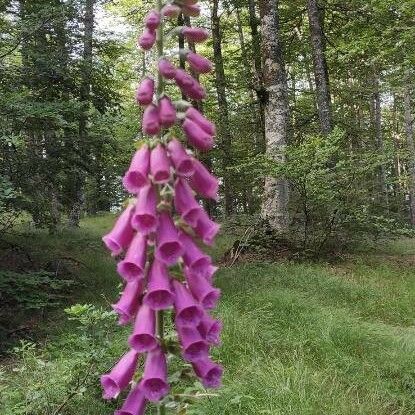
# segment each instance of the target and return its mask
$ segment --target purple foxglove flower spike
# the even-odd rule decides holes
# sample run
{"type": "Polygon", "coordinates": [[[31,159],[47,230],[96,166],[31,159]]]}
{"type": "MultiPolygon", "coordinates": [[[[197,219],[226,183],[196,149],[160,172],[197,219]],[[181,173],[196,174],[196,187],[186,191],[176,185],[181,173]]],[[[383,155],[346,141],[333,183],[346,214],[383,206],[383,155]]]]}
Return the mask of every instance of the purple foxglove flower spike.
{"type": "Polygon", "coordinates": [[[187,109],[186,114],[186,118],[187,118],[193,121],[198,124],[201,128],[209,134],[209,135],[214,136],[216,135],[216,129],[214,124],[205,117],[196,109],[192,107],[191,107],[187,109]]]}
{"type": "Polygon", "coordinates": [[[102,238],[102,239],[106,246],[112,253],[112,255],[117,255],[121,253],[123,249],[127,248],[134,236],[134,232],[130,222],[134,209],[134,205],[129,205],[118,218],[112,230],[102,238]]]}
{"type": "Polygon", "coordinates": [[[101,383],[103,390],[103,399],[112,399],[117,397],[122,390],[128,386],[132,379],[137,365],[138,358],[138,354],[135,350],[131,350],[125,354],[113,368],[109,373],[101,376],[101,383]]]}
{"type": "Polygon", "coordinates": [[[154,31],[159,27],[160,23],[160,14],[159,12],[155,10],[151,10],[148,14],[145,19],[145,25],[150,31],[154,31]]]}
{"type": "Polygon", "coordinates": [[[193,4],[195,5],[183,5],[182,7],[182,11],[185,16],[196,17],[197,17],[200,15],[201,9],[199,5],[197,4],[193,4]]]}
{"type": "Polygon", "coordinates": [[[173,280],[173,285],[175,292],[175,294],[176,326],[184,326],[197,327],[203,317],[204,313],[203,308],[198,304],[189,291],[183,284],[176,280],[173,280]]]}
{"type": "Polygon", "coordinates": [[[150,309],[147,305],[143,304],[140,308],[137,314],[132,335],[130,335],[128,342],[131,347],[138,352],[148,352],[155,349],[158,345],[158,343],[155,334],[155,314],[154,310],[150,309]]]}
{"type": "Polygon", "coordinates": [[[142,124],[143,133],[149,135],[157,135],[160,131],[161,128],[158,113],[158,108],[154,104],[150,104],[152,105],[147,106],[145,110],[144,109],[142,124]]]}
{"type": "Polygon", "coordinates": [[[175,77],[177,68],[167,59],[163,58],[159,60],[158,67],[159,71],[164,78],[169,79],[174,79],[175,77]]]}
{"type": "Polygon", "coordinates": [[[198,27],[193,27],[185,26],[182,30],[181,32],[186,39],[191,42],[198,43],[204,42],[209,37],[209,33],[206,29],[198,27]]]}
{"type": "Polygon", "coordinates": [[[137,233],[133,239],[131,244],[127,251],[126,255],[124,259],[118,263],[117,267],[117,271],[125,281],[129,282],[134,280],[139,279],[144,277],[144,272],[146,261],[147,239],[144,235],[137,233]]]}
{"type": "Polygon", "coordinates": [[[176,175],[188,177],[192,175],[194,171],[193,161],[181,144],[177,139],[173,139],[167,144],[167,149],[169,153],[170,158],[172,161],[176,171],[176,175]]]}
{"type": "Polygon", "coordinates": [[[216,200],[218,200],[218,196],[217,194],[219,186],[218,180],[212,175],[201,162],[194,158],[194,163],[195,169],[193,174],[190,179],[190,185],[196,192],[202,196],[216,200]]]}
{"type": "Polygon", "coordinates": [[[146,28],[138,40],[138,45],[144,50],[150,50],[154,45],[156,41],[156,32],[150,30],[146,28]]]}
{"type": "Polygon", "coordinates": [[[121,409],[115,411],[114,415],[144,415],[145,411],[146,404],[146,400],[139,384],[131,390],[126,399],[121,409]]]}
{"type": "Polygon", "coordinates": [[[176,120],[176,110],[169,97],[165,96],[159,100],[159,118],[161,125],[165,128],[169,128],[173,126],[175,124],[176,120]]]}
{"type": "Polygon", "coordinates": [[[210,150],[213,146],[214,142],[213,137],[210,135],[196,123],[190,119],[186,118],[182,125],[183,130],[190,144],[197,149],[204,151],[210,150]]]}
{"type": "Polygon", "coordinates": [[[216,236],[220,229],[220,225],[209,218],[205,211],[201,210],[203,211],[199,214],[197,222],[193,229],[195,232],[202,240],[206,245],[212,245],[216,236]]]}
{"type": "Polygon", "coordinates": [[[144,370],[143,379],[141,383],[141,389],[146,398],[151,401],[156,402],[163,398],[169,391],[169,387],[167,379],[167,364],[165,355],[160,347],[159,347],[148,353],[144,370]]]}
{"type": "Polygon", "coordinates": [[[221,381],[223,370],[221,366],[213,362],[208,358],[196,361],[192,364],[196,374],[200,379],[203,385],[207,388],[217,388],[221,386],[221,381]]]}
{"type": "Polygon", "coordinates": [[[176,18],[180,14],[181,10],[179,6],[172,4],[166,4],[162,9],[161,14],[166,17],[171,18],[176,18]]]}
{"type": "Polygon", "coordinates": [[[183,357],[187,360],[191,362],[208,356],[209,348],[208,344],[202,337],[200,333],[196,328],[192,327],[178,326],[177,329],[180,341],[183,351],[183,357]]]}
{"type": "Polygon", "coordinates": [[[182,255],[183,251],[183,246],[179,239],[178,232],[169,213],[165,212],[161,212],[159,216],[159,225],[157,231],[157,246],[155,254],[156,258],[162,262],[168,265],[172,265],[177,262],[178,258],[182,255]]]}
{"type": "Polygon", "coordinates": [[[212,63],[206,58],[196,53],[190,51],[186,55],[186,59],[190,66],[195,72],[202,73],[208,73],[212,71],[212,63]]]}
{"type": "Polygon", "coordinates": [[[171,307],[174,303],[174,294],[171,289],[170,280],[166,266],[155,258],[149,272],[148,283],[148,290],[142,302],[154,310],[163,310],[171,307]]]}
{"type": "Polygon", "coordinates": [[[150,169],[150,149],[145,143],[135,154],[130,165],[130,166],[123,179],[123,183],[124,187],[128,192],[136,194],[144,186],[149,183],[148,176],[150,169]]]}
{"type": "Polygon", "coordinates": [[[185,222],[192,226],[196,226],[200,215],[203,209],[196,201],[193,194],[192,190],[188,184],[182,179],[177,179],[175,183],[175,193],[174,200],[175,208],[181,216],[185,222]]]}
{"type": "Polygon", "coordinates": [[[194,273],[203,276],[207,273],[207,271],[211,264],[211,260],[209,256],[205,254],[199,249],[190,236],[183,232],[180,232],[180,240],[184,248],[183,256],[183,260],[186,266],[194,273]]]}
{"type": "Polygon", "coordinates": [[[207,342],[211,345],[216,346],[220,344],[220,336],[222,329],[222,323],[219,321],[214,319],[209,315],[206,312],[203,318],[198,327],[198,329],[202,337],[206,339],[207,342]]]}
{"type": "Polygon", "coordinates": [[[185,270],[186,281],[193,296],[205,309],[210,310],[216,307],[218,301],[220,297],[220,290],[211,286],[209,282],[203,276],[192,273],[187,267],[185,270]]]}
{"type": "Polygon", "coordinates": [[[155,84],[153,79],[151,78],[147,77],[142,80],[136,91],[136,102],[140,105],[148,105],[152,103],[154,92],[155,84]]]}
{"type": "Polygon", "coordinates": [[[163,145],[159,144],[151,151],[150,164],[150,171],[152,176],[155,183],[166,183],[169,181],[171,174],[170,167],[170,162],[165,149],[163,145]]]}
{"type": "Polygon", "coordinates": [[[145,235],[149,234],[157,229],[157,198],[156,193],[154,188],[151,184],[142,188],[139,193],[136,204],[135,211],[132,217],[131,222],[132,226],[140,232],[145,235]]]}
{"type": "Polygon", "coordinates": [[[136,280],[127,283],[121,296],[118,302],[112,305],[113,310],[119,315],[119,324],[122,325],[128,324],[136,315],[138,310],[141,305],[141,300],[144,283],[143,279],[136,280]]]}

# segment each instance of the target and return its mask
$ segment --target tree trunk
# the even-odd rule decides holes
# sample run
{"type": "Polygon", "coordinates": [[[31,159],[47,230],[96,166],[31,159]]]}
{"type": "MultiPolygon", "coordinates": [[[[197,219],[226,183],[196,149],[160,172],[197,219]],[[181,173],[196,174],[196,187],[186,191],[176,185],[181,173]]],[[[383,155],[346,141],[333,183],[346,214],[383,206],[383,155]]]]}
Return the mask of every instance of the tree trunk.
{"type": "Polygon", "coordinates": [[[220,148],[223,153],[222,163],[225,212],[226,216],[233,214],[233,201],[230,176],[227,169],[231,164],[231,147],[232,139],[229,127],[229,115],[228,104],[226,94],[226,82],[222,52],[222,33],[220,23],[220,18],[218,14],[218,6],[219,0],[213,0],[211,17],[215,70],[215,83],[218,100],[219,118],[218,129],[220,140],[220,148]]]}
{"type": "MultiPolygon", "coordinates": [[[[383,136],[382,125],[382,119],[381,106],[379,84],[379,78],[375,74],[374,79],[373,105],[373,124],[375,135],[375,142],[376,148],[379,154],[382,155],[384,154],[383,136]]],[[[381,195],[381,199],[386,208],[389,209],[389,200],[388,191],[386,183],[386,172],[384,163],[382,162],[378,170],[378,188],[381,195]]]]}
{"type": "MultiPolygon", "coordinates": [[[[285,150],[287,142],[288,112],[288,91],[280,34],[278,7],[278,0],[259,0],[262,34],[262,52],[264,60],[264,70],[263,79],[266,92],[265,120],[266,154],[277,163],[285,163],[285,150]]],[[[288,208],[289,192],[289,187],[286,180],[267,177],[265,181],[264,198],[262,208],[262,216],[277,233],[287,233],[289,222],[288,208]]]]}
{"type": "Polygon", "coordinates": [[[410,74],[408,73],[406,77],[406,83],[404,93],[404,106],[405,110],[404,117],[405,129],[409,154],[408,170],[409,174],[409,186],[408,184],[410,203],[410,220],[411,224],[415,229],[415,154],[414,133],[413,122],[414,122],[411,110],[412,108],[412,101],[411,96],[412,90],[412,86],[410,82],[410,74]]]}
{"type": "MultiPolygon", "coordinates": [[[[84,21],[83,52],[83,58],[81,76],[80,99],[82,106],[79,118],[79,140],[78,151],[83,151],[88,142],[88,131],[87,127],[88,117],[88,111],[90,106],[91,84],[91,76],[93,61],[93,43],[94,21],[94,10],[95,0],[85,0],[83,23],[84,21]]],[[[74,184],[73,203],[69,214],[68,223],[69,227],[78,227],[84,203],[84,188],[85,176],[83,172],[78,169],[74,173],[74,184]]]]}
{"type": "Polygon", "coordinates": [[[319,117],[321,128],[323,134],[329,134],[332,130],[331,102],[329,82],[328,69],[325,53],[326,45],[323,29],[323,22],[321,10],[318,5],[316,0],[308,0],[308,13],[311,42],[315,80],[317,96],[317,104],[319,117]]]}
{"type": "Polygon", "coordinates": [[[256,12],[255,0],[248,0],[249,22],[252,40],[252,51],[254,67],[254,86],[257,96],[260,122],[262,139],[261,147],[260,145],[261,152],[265,152],[266,145],[265,144],[265,103],[266,99],[265,89],[263,84],[262,61],[262,57],[260,52],[261,48],[261,37],[258,29],[259,23],[256,12]]]}

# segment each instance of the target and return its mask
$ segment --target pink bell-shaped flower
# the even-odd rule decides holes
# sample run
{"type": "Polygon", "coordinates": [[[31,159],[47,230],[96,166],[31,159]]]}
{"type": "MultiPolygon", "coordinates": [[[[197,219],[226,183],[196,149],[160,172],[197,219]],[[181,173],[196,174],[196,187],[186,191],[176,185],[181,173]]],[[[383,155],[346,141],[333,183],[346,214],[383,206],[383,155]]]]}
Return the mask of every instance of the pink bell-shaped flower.
{"type": "Polygon", "coordinates": [[[205,254],[199,249],[190,236],[183,232],[180,232],[180,240],[182,244],[184,249],[183,256],[183,260],[186,266],[195,274],[204,276],[206,273],[208,268],[211,264],[211,260],[209,256],[205,254]]]}
{"type": "Polygon", "coordinates": [[[209,198],[216,200],[219,198],[217,194],[219,186],[218,180],[211,174],[201,162],[194,158],[194,165],[195,169],[193,174],[190,179],[190,184],[193,189],[199,194],[204,197],[209,198]]]}
{"type": "Polygon", "coordinates": [[[112,305],[113,310],[119,315],[119,324],[122,325],[128,324],[136,315],[138,310],[141,305],[142,291],[143,291],[144,281],[143,279],[139,279],[127,283],[120,298],[118,302],[112,305]]]}
{"type": "Polygon", "coordinates": [[[204,315],[203,308],[197,302],[193,297],[189,291],[183,284],[174,279],[172,283],[174,288],[175,294],[176,326],[184,326],[197,327],[201,321],[204,315]]]}
{"type": "Polygon", "coordinates": [[[186,118],[182,125],[183,130],[190,144],[197,149],[204,151],[210,150],[213,146],[214,142],[212,136],[210,135],[195,122],[187,118],[186,118]]]}
{"type": "Polygon", "coordinates": [[[200,215],[202,211],[202,207],[196,201],[193,194],[192,190],[189,185],[185,181],[181,179],[177,179],[175,183],[175,191],[174,202],[176,211],[180,214],[184,221],[191,226],[196,226],[200,215]]]}
{"type": "Polygon", "coordinates": [[[140,308],[136,317],[133,332],[130,336],[128,342],[131,347],[138,352],[148,352],[155,349],[158,345],[156,337],[155,328],[155,312],[150,308],[147,305],[143,304],[140,308]]]}
{"type": "Polygon", "coordinates": [[[193,273],[186,267],[185,272],[186,280],[188,284],[189,289],[193,296],[205,309],[210,310],[216,307],[218,301],[220,297],[220,290],[211,286],[209,282],[203,276],[193,273]]]}
{"type": "Polygon", "coordinates": [[[194,100],[201,100],[205,98],[206,96],[206,90],[195,80],[191,87],[187,90],[185,92],[186,95],[190,98],[194,100]]]}
{"type": "Polygon", "coordinates": [[[186,55],[186,59],[190,66],[195,72],[202,73],[208,73],[212,71],[213,67],[211,62],[206,58],[201,55],[198,54],[191,51],[189,51],[186,55]]]}
{"type": "Polygon", "coordinates": [[[192,363],[194,369],[196,374],[200,379],[203,385],[207,388],[219,388],[221,385],[221,380],[223,372],[223,368],[219,365],[215,363],[209,358],[203,358],[205,359],[198,360],[192,363]]]}
{"type": "Polygon", "coordinates": [[[154,310],[163,310],[172,306],[174,302],[174,294],[171,289],[170,280],[166,266],[155,258],[149,272],[147,293],[143,300],[144,303],[154,310]]]}
{"type": "Polygon", "coordinates": [[[146,402],[147,402],[143,393],[141,389],[141,385],[139,383],[131,390],[126,399],[121,409],[114,412],[114,415],[145,415],[146,402]]]}
{"type": "Polygon", "coordinates": [[[180,68],[176,70],[174,79],[179,87],[184,91],[188,88],[192,87],[195,81],[193,77],[184,70],[180,68]]]}
{"type": "Polygon", "coordinates": [[[183,351],[183,357],[187,360],[191,362],[208,356],[209,347],[207,342],[203,339],[199,331],[195,327],[177,326],[177,329],[180,341],[183,351]]]}
{"type": "Polygon", "coordinates": [[[131,217],[134,211],[134,206],[130,204],[123,212],[119,217],[116,222],[112,230],[102,238],[102,239],[106,246],[112,253],[112,255],[117,255],[121,253],[123,249],[126,249],[129,245],[134,236],[134,232],[130,222],[131,221],[131,217]]]}
{"type": "Polygon", "coordinates": [[[167,364],[165,355],[160,347],[158,347],[148,353],[144,369],[143,378],[141,382],[141,388],[144,395],[147,399],[153,402],[156,402],[162,399],[169,391],[169,386],[167,378],[167,364]]]}
{"type": "Polygon", "coordinates": [[[167,4],[162,8],[161,12],[162,16],[164,16],[170,18],[177,18],[179,15],[181,11],[181,8],[178,6],[174,4],[167,4]]]}
{"type": "Polygon", "coordinates": [[[188,177],[192,175],[194,171],[193,161],[191,157],[187,153],[180,142],[174,138],[167,145],[167,149],[169,153],[170,158],[175,168],[177,175],[182,176],[188,177]]]}
{"type": "Polygon", "coordinates": [[[159,71],[164,78],[169,79],[174,79],[176,72],[177,68],[167,59],[165,58],[161,58],[158,63],[158,67],[159,71]]]}
{"type": "Polygon", "coordinates": [[[188,4],[190,5],[183,5],[182,8],[182,13],[186,16],[194,17],[198,17],[200,15],[201,9],[199,5],[197,4],[192,4],[194,5],[188,4]]]}
{"type": "Polygon", "coordinates": [[[169,128],[173,126],[175,124],[176,120],[176,109],[172,103],[169,97],[165,96],[159,100],[159,118],[161,125],[165,128],[169,128]]]}
{"type": "Polygon", "coordinates": [[[155,10],[151,10],[148,14],[145,19],[145,25],[150,31],[154,31],[159,27],[160,23],[160,13],[155,10]]]}
{"type": "Polygon", "coordinates": [[[195,226],[192,225],[195,232],[202,240],[206,245],[212,245],[216,236],[220,229],[220,225],[209,218],[205,211],[202,210],[199,215],[195,226]]]}
{"type": "Polygon", "coordinates": [[[143,234],[136,233],[128,249],[124,259],[118,263],[117,267],[117,271],[125,281],[129,282],[134,280],[139,279],[144,277],[144,272],[146,261],[147,239],[143,234]]]}
{"type": "Polygon", "coordinates": [[[216,346],[220,344],[220,336],[222,329],[222,323],[219,321],[214,319],[209,315],[206,312],[200,323],[198,329],[202,337],[211,345],[216,346]]]}
{"type": "Polygon", "coordinates": [[[126,388],[132,379],[137,365],[138,358],[138,354],[135,350],[131,350],[125,354],[113,368],[109,373],[101,376],[101,383],[103,390],[103,399],[111,399],[116,398],[123,389],[126,388]]]}
{"type": "Polygon", "coordinates": [[[141,189],[137,198],[135,211],[133,217],[132,215],[131,223],[134,228],[143,234],[146,235],[156,230],[157,228],[157,196],[154,187],[150,184],[141,189]]]}
{"type": "Polygon", "coordinates": [[[148,176],[150,169],[150,149],[145,143],[135,154],[132,160],[129,168],[123,178],[123,183],[124,187],[128,192],[136,194],[144,186],[149,183],[148,176]]]}
{"type": "Polygon", "coordinates": [[[181,31],[181,32],[186,39],[191,42],[198,43],[204,42],[209,36],[209,31],[203,28],[197,27],[193,27],[185,26],[181,31]]]}
{"type": "Polygon", "coordinates": [[[193,107],[191,107],[187,109],[186,114],[185,113],[186,117],[187,118],[193,121],[198,124],[201,128],[209,134],[209,135],[214,136],[216,135],[216,129],[214,124],[201,114],[198,110],[193,107]]]}
{"type": "Polygon", "coordinates": [[[171,174],[170,167],[170,161],[167,155],[166,150],[163,145],[159,144],[151,151],[150,164],[150,171],[152,176],[155,183],[159,183],[161,184],[166,183],[169,181],[171,174]]]}
{"type": "Polygon", "coordinates": [[[155,84],[153,79],[148,77],[145,77],[141,82],[136,91],[136,96],[135,96],[137,104],[144,105],[148,105],[152,103],[154,92],[155,84]]]}
{"type": "Polygon", "coordinates": [[[138,45],[144,50],[150,50],[154,45],[156,41],[156,32],[148,29],[146,28],[141,35],[138,40],[138,45]]]}
{"type": "Polygon", "coordinates": [[[142,124],[143,133],[149,135],[157,135],[160,131],[161,128],[158,113],[158,107],[153,104],[149,104],[144,111],[143,115],[142,124]]]}
{"type": "Polygon", "coordinates": [[[157,259],[164,263],[168,265],[172,265],[177,262],[179,258],[183,253],[183,248],[182,244],[179,239],[178,232],[170,215],[168,212],[162,212],[159,216],[159,225],[157,231],[157,245],[155,255],[157,259]]]}

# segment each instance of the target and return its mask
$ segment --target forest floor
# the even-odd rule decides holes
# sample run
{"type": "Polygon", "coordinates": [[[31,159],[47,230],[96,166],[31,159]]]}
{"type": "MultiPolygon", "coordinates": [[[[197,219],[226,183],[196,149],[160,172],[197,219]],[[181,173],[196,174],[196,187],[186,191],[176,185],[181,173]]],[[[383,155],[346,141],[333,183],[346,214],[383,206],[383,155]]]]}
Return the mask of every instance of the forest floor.
{"type": "MultiPolygon", "coordinates": [[[[223,344],[213,354],[226,368],[223,388],[194,406],[186,415],[212,415],[357,415],[410,415],[415,413],[415,240],[401,240],[348,256],[336,263],[316,263],[283,261],[276,263],[240,261],[231,266],[223,266],[217,274],[216,283],[223,291],[218,314],[224,322],[223,344]]],[[[34,341],[23,343],[0,362],[0,414],[5,415],[108,415],[117,405],[101,401],[98,380],[95,375],[86,383],[75,373],[88,371],[83,366],[86,340],[64,313],[57,310],[44,315],[34,314],[33,319],[20,322],[23,330],[12,333],[16,340],[22,334],[34,341]]],[[[101,246],[100,237],[111,225],[110,215],[86,219],[79,231],[50,236],[40,232],[15,236],[10,241],[23,249],[30,249],[31,261],[40,265],[61,261],[56,275],[63,273],[76,281],[76,285],[65,300],[65,304],[86,303],[107,308],[119,291],[119,280],[115,272],[114,261],[101,246]]],[[[119,329],[96,347],[109,348],[109,355],[100,355],[108,367],[123,350],[127,332],[119,329]]],[[[232,244],[234,237],[221,236],[212,254],[218,261],[232,244]]],[[[13,257],[8,261],[13,266],[13,257]]]]}

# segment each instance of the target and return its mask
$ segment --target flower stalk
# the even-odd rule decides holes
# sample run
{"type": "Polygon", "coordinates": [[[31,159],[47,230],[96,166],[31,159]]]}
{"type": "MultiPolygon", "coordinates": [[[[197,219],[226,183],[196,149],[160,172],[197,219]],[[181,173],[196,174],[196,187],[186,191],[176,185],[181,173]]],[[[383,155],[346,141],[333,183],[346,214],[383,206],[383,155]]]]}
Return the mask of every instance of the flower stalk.
{"type": "MultiPolygon", "coordinates": [[[[182,358],[191,364],[195,374],[206,388],[219,388],[223,369],[209,357],[210,348],[219,345],[222,325],[209,314],[215,308],[221,291],[213,286],[213,276],[217,270],[210,257],[203,252],[201,245],[212,245],[220,227],[212,220],[195,197],[196,193],[203,197],[217,199],[218,181],[193,154],[213,148],[216,131],[215,125],[184,100],[175,102],[165,93],[166,80],[172,80],[186,98],[201,101],[206,95],[206,91],[193,76],[164,57],[165,19],[177,17],[178,13],[195,16],[201,12],[196,0],[175,0],[163,6],[162,0],[155,0],[155,8],[145,17],[145,28],[138,40],[138,45],[146,52],[156,46],[158,63],[157,82],[150,76],[145,75],[136,92],[136,103],[143,107],[142,130],[146,138],[135,154],[123,179],[124,189],[134,196],[116,222],[114,228],[102,239],[113,256],[121,256],[116,269],[125,283],[124,290],[118,302],[112,307],[119,316],[119,324],[132,324],[132,332],[128,339],[129,350],[107,375],[101,377],[104,399],[112,399],[131,384],[131,389],[121,409],[116,411],[114,415],[144,415],[148,402],[156,403],[158,415],[166,415],[166,403],[169,392],[167,356],[165,341],[165,318],[175,315],[174,323],[182,358]],[[182,130],[182,137],[172,137],[170,128],[178,124],[182,130]],[[135,375],[140,357],[145,359],[143,374],[135,375]],[[177,267],[173,278],[171,267],[177,267]],[[177,268],[181,275],[177,276],[177,268]]],[[[207,73],[213,67],[207,59],[193,52],[185,51],[185,57],[192,72],[207,73]]],[[[182,27],[169,31],[169,35],[181,33],[195,43],[207,40],[208,33],[205,29],[182,27]]]]}

